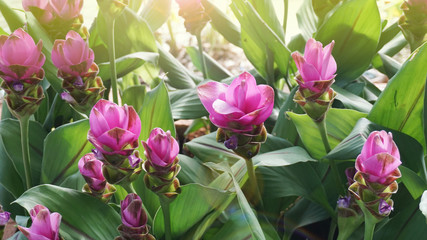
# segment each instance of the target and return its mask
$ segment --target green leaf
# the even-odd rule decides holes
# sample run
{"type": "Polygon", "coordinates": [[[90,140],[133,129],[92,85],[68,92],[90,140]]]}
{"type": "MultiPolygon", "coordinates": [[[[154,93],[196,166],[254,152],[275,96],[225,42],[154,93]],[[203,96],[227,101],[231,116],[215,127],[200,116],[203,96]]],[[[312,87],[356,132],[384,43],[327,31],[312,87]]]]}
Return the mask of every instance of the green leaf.
{"type": "Polygon", "coordinates": [[[318,22],[318,18],[314,11],[313,7],[312,0],[304,0],[304,1],[301,5],[296,14],[298,25],[302,33],[301,34],[303,37],[305,41],[306,41],[311,38],[316,31],[317,29],[318,22]]]}
{"type": "Polygon", "coordinates": [[[13,164],[13,160],[9,157],[6,151],[2,138],[0,138],[0,185],[6,190],[15,198],[19,197],[24,191],[24,183],[21,177],[16,170],[13,164]]]}
{"type": "MultiPolygon", "coordinates": [[[[214,59],[204,52],[204,57],[206,62],[207,72],[210,79],[218,81],[232,76],[232,74],[226,69],[222,66],[214,59]]],[[[202,71],[202,66],[201,62],[200,55],[198,48],[192,47],[187,47],[186,50],[196,68],[200,71],[202,71]]]]}
{"type": "Polygon", "coordinates": [[[264,198],[281,198],[291,196],[302,196],[325,207],[329,207],[330,208],[325,190],[322,184],[321,179],[317,173],[309,162],[300,162],[292,165],[277,167],[261,167],[257,168],[257,174],[259,174],[263,182],[263,194],[264,198]]]}
{"type": "Polygon", "coordinates": [[[20,198],[14,201],[30,211],[35,205],[40,204],[46,206],[52,212],[57,212],[61,214],[62,218],[60,228],[60,234],[64,236],[64,233],[73,239],[113,239],[119,235],[117,228],[121,223],[120,215],[112,208],[98,199],[78,191],[51,185],[40,185],[25,192],[20,198]]]}
{"type": "Polygon", "coordinates": [[[371,60],[375,54],[381,31],[381,21],[379,11],[375,0],[351,0],[343,2],[324,23],[319,29],[315,38],[324,44],[328,44],[333,40],[336,42],[332,53],[337,63],[337,75],[336,79],[338,85],[342,86],[349,82],[354,80],[362,74],[367,69],[370,64],[371,60]]]}
{"type": "MultiPolygon", "coordinates": [[[[120,78],[131,72],[144,64],[145,62],[156,63],[158,59],[158,54],[151,52],[135,52],[130,54],[120,57],[116,59],[116,65],[117,77],[120,78]]],[[[110,80],[111,76],[110,67],[110,62],[103,62],[98,64],[99,68],[99,72],[98,76],[104,81],[110,80]]]]}
{"type": "MultiPolygon", "coordinates": [[[[165,131],[169,130],[174,138],[175,136],[175,128],[170,105],[169,99],[168,92],[165,85],[163,80],[158,86],[151,91],[146,93],[146,97],[144,98],[144,102],[142,106],[142,110],[139,114],[141,121],[141,129],[140,140],[147,140],[153,128],[160,127],[165,131]]],[[[143,149],[140,147],[141,151],[143,149]]]]}
{"type": "Polygon", "coordinates": [[[50,183],[58,185],[67,177],[78,171],[78,162],[82,156],[90,152],[93,147],[91,143],[88,142],[87,138],[87,134],[89,130],[89,120],[82,120],[68,124],[62,126],[49,133],[45,140],[42,170],[42,183],[50,183]]]}
{"type": "MultiPolygon", "coordinates": [[[[332,149],[336,146],[350,133],[357,121],[359,119],[366,116],[367,114],[347,109],[339,109],[331,108],[326,115],[326,126],[330,145],[332,149]]],[[[315,159],[320,159],[327,154],[322,143],[321,137],[317,126],[309,116],[305,114],[301,115],[290,112],[287,113],[294,123],[304,145],[308,151],[315,159]]]]}
{"type": "Polygon", "coordinates": [[[202,3],[205,9],[205,11],[209,16],[211,20],[211,24],[226,40],[235,45],[239,47],[241,46],[240,33],[240,28],[232,22],[227,15],[210,0],[201,0],[202,3]]]}
{"type": "Polygon", "coordinates": [[[349,135],[325,157],[329,159],[341,160],[354,159],[359,155],[366,140],[372,131],[377,131],[384,130],[392,132],[394,141],[399,149],[401,159],[404,166],[408,167],[417,173],[421,169],[422,165],[421,163],[424,159],[422,146],[413,138],[405,134],[376,124],[362,117],[356,124],[349,135]]]}
{"type": "Polygon", "coordinates": [[[356,110],[365,113],[369,113],[372,108],[372,104],[363,98],[360,97],[338,86],[334,85],[333,88],[337,93],[336,99],[340,101],[347,108],[356,110]]]}
{"type": "Polygon", "coordinates": [[[169,17],[171,12],[171,6],[172,0],[150,0],[145,3],[141,13],[141,17],[145,19],[149,25],[152,31],[155,31],[165,23],[169,17]]]}
{"type": "Polygon", "coordinates": [[[201,185],[208,186],[219,174],[214,171],[205,165],[203,165],[201,161],[196,158],[191,158],[185,155],[180,154],[178,157],[181,169],[177,177],[180,181],[181,184],[196,183],[203,184],[201,185]]]}
{"type": "Polygon", "coordinates": [[[146,92],[146,86],[142,85],[135,85],[137,86],[132,86],[125,89],[122,94],[122,99],[123,103],[133,106],[135,108],[136,112],[140,112],[142,110],[142,106],[144,101],[144,99],[146,92]]]}
{"type": "MultiPolygon", "coordinates": [[[[182,192],[178,195],[176,199],[170,203],[171,224],[172,238],[176,238],[180,236],[192,227],[196,223],[202,219],[205,215],[221,205],[229,195],[226,191],[222,191],[217,189],[207,187],[197,184],[189,184],[181,187],[182,192]],[[179,218],[179,222],[175,220],[179,218]]],[[[163,213],[161,209],[156,214],[153,226],[153,231],[157,238],[163,237],[164,232],[163,213]]]]}
{"type": "Polygon", "coordinates": [[[193,119],[198,118],[209,115],[208,113],[202,104],[197,93],[197,88],[193,88],[189,89],[178,90],[170,92],[170,97],[172,112],[174,119],[193,119]]]}
{"type": "Polygon", "coordinates": [[[161,68],[165,73],[168,77],[167,84],[177,89],[195,88],[196,86],[195,82],[200,82],[200,79],[196,77],[191,73],[171,54],[167,51],[159,47],[159,64],[161,68]]]}
{"type": "MultiPolygon", "coordinates": [[[[9,119],[5,119],[0,122],[0,133],[1,141],[3,144],[6,156],[8,156],[12,163],[16,171],[21,178],[23,183],[25,183],[25,172],[23,163],[22,158],[22,153],[20,131],[20,126],[18,120],[9,119]]],[[[43,141],[47,134],[40,124],[36,122],[30,121],[29,128],[29,145],[32,180],[32,184],[38,184],[40,181],[40,173],[42,161],[43,151],[43,141]]]]}
{"type": "Polygon", "coordinates": [[[427,61],[427,44],[424,44],[413,53],[398,72],[394,76],[389,83],[374,105],[368,117],[369,120],[381,125],[404,133],[414,138],[423,145],[424,150],[426,146],[424,134],[420,129],[423,125],[423,121],[421,117],[423,109],[424,99],[424,91],[426,80],[427,70],[424,66],[427,61]]]}
{"type": "Polygon", "coordinates": [[[275,167],[291,165],[300,162],[316,161],[315,159],[311,158],[305,150],[300,147],[297,146],[260,154],[253,158],[254,165],[259,166],[264,166],[275,167]]]}
{"type": "Polygon", "coordinates": [[[419,198],[423,193],[426,188],[427,190],[427,184],[424,179],[423,179],[410,169],[403,166],[400,166],[399,168],[402,174],[402,175],[401,179],[412,196],[414,200],[419,198]]]}
{"type": "Polygon", "coordinates": [[[13,31],[19,28],[24,26],[25,22],[17,13],[15,9],[10,8],[4,0],[0,0],[0,12],[1,12],[3,17],[6,21],[11,31],[13,31]]]}

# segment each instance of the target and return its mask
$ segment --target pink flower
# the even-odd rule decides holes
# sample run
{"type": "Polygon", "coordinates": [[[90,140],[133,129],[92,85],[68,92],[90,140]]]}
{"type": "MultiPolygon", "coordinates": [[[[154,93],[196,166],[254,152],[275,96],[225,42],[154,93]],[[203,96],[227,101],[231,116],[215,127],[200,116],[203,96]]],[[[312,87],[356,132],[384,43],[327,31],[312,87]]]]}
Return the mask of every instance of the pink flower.
{"type": "Polygon", "coordinates": [[[297,52],[292,53],[292,56],[300,73],[300,77],[297,81],[302,89],[308,89],[315,93],[323,93],[329,90],[330,85],[331,86],[336,75],[337,66],[335,60],[331,54],[334,45],[334,41],[333,41],[323,49],[323,44],[311,38],[307,42],[305,48],[304,57],[297,52]]]}
{"type": "Polygon", "coordinates": [[[60,18],[64,20],[71,20],[79,16],[81,10],[83,6],[83,0],[50,0],[50,5],[54,13],[60,18]]]}
{"type": "Polygon", "coordinates": [[[25,11],[30,11],[33,9],[37,9],[36,11],[40,14],[38,19],[41,23],[46,24],[53,20],[52,9],[51,5],[49,0],[23,0],[22,3],[23,7],[25,11]]]}
{"type": "Polygon", "coordinates": [[[82,175],[90,188],[91,189],[98,192],[103,191],[106,185],[106,180],[104,176],[103,177],[102,168],[103,164],[100,160],[96,159],[95,155],[92,153],[88,153],[82,157],[78,163],[79,170],[82,175]]]}
{"type": "Polygon", "coordinates": [[[54,64],[59,70],[59,75],[68,74],[75,76],[84,76],[88,71],[92,65],[94,61],[94,55],[93,51],[89,47],[88,43],[82,39],[80,35],[74,31],[69,31],[66,36],[66,40],[55,40],[52,52],[52,60],[54,64]]]}
{"type": "MultiPolygon", "coordinates": [[[[0,212],[0,227],[3,226],[5,226],[8,222],[10,218],[10,212],[4,211],[4,212],[0,212]]],[[[0,211],[1,211],[1,207],[0,206],[0,211]]]]}
{"type": "Polygon", "coordinates": [[[373,131],[369,136],[363,147],[361,154],[356,158],[356,169],[365,175],[367,180],[371,182],[376,182],[382,184],[387,185],[394,181],[400,174],[397,167],[401,164],[399,151],[392,138],[392,134],[385,131],[373,131]]]}
{"type": "Polygon", "coordinates": [[[177,142],[171,135],[170,131],[165,132],[160,128],[154,128],[151,132],[149,137],[146,142],[142,141],[142,143],[145,149],[145,153],[147,157],[152,163],[154,166],[158,166],[163,167],[169,166],[173,163],[179,152],[179,146],[177,142]]]}
{"type": "Polygon", "coordinates": [[[210,120],[218,127],[240,133],[251,132],[257,126],[261,124],[271,115],[274,103],[274,91],[270,86],[264,85],[257,85],[254,77],[250,73],[244,72],[229,85],[217,82],[209,82],[198,87],[198,94],[202,103],[210,115],[210,120]]]}
{"type": "Polygon", "coordinates": [[[101,153],[109,155],[117,154],[129,156],[138,145],[138,139],[141,129],[141,122],[138,115],[132,106],[125,105],[121,107],[107,100],[101,99],[95,105],[92,109],[89,117],[90,127],[88,134],[88,139],[101,153]]]}
{"type": "Polygon", "coordinates": [[[122,223],[127,227],[134,228],[145,227],[145,226],[147,222],[147,216],[142,206],[142,201],[138,195],[133,193],[129,193],[123,201],[121,201],[121,209],[122,223]]]}
{"type": "Polygon", "coordinates": [[[32,209],[30,211],[30,216],[32,220],[32,224],[30,228],[26,228],[18,226],[19,230],[30,240],[59,240],[59,227],[61,220],[61,215],[58,213],[50,213],[49,209],[41,205],[37,205],[32,209]]]}
{"type": "Polygon", "coordinates": [[[45,61],[45,56],[41,53],[42,47],[42,41],[40,40],[37,45],[34,42],[30,35],[26,33],[23,29],[20,28],[16,30],[9,36],[4,35],[0,36],[0,76],[8,83],[36,76],[43,79],[44,73],[42,67],[45,61]]]}

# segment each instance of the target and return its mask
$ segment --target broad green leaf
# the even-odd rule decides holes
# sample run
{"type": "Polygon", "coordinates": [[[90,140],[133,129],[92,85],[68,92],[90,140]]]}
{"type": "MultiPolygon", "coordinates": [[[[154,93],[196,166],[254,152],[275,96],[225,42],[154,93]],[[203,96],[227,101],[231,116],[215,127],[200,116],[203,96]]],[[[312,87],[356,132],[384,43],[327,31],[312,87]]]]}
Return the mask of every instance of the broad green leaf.
{"type": "Polygon", "coordinates": [[[301,31],[301,35],[302,35],[305,41],[306,41],[311,38],[316,31],[317,29],[318,22],[318,18],[315,13],[313,7],[312,0],[304,0],[304,1],[301,5],[296,14],[298,25],[301,31]]]}
{"type": "Polygon", "coordinates": [[[122,99],[123,103],[133,106],[135,108],[136,112],[140,112],[142,110],[142,106],[144,101],[144,99],[146,92],[146,86],[142,85],[136,85],[125,89],[122,94],[122,99]]]}
{"type": "Polygon", "coordinates": [[[192,119],[199,118],[204,116],[208,116],[208,112],[205,109],[201,102],[197,93],[197,89],[193,88],[191,89],[187,89],[172,91],[170,93],[170,97],[172,112],[174,119],[192,119]]]}
{"type": "MultiPolygon", "coordinates": [[[[337,109],[331,108],[326,115],[326,126],[330,145],[332,149],[340,143],[351,131],[355,125],[358,119],[366,116],[367,114],[347,109],[337,109]]],[[[317,126],[314,122],[308,115],[304,114],[301,115],[290,112],[287,113],[294,123],[303,143],[307,150],[314,158],[319,159],[326,155],[326,152],[317,126]]]]}
{"type": "Polygon", "coordinates": [[[398,72],[394,76],[390,81],[386,88],[380,96],[378,100],[374,105],[368,117],[369,120],[381,125],[404,133],[414,138],[423,145],[424,149],[426,145],[423,131],[419,131],[423,125],[423,121],[421,117],[423,109],[424,97],[424,90],[427,73],[427,68],[424,66],[427,61],[427,44],[424,44],[413,53],[398,72]]]}
{"type": "MultiPolygon", "coordinates": [[[[116,70],[118,78],[122,77],[136,69],[144,64],[145,62],[156,63],[158,59],[158,54],[151,52],[134,52],[116,59],[116,70]]],[[[111,80],[110,63],[108,62],[103,62],[98,64],[99,68],[99,72],[98,76],[100,76],[103,81],[111,80]]]]}
{"type": "Polygon", "coordinates": [[[373,58],[372,63],[375,68],[382,73],[387,75],[391,79],[398,71],[401,67],[401,64],[394,59],[387,55],[380,53],[379,53],[373,58]]]}
{"type": "Polygon", "coordinates": [[[17,13],[16,10],[12,9],[5,1],[6,0],[0,0],[0,11],[4,19],[7,23],[11,31],[13,31],[19,28],[24,26],[25,22],[17,13]]]}
{"type": "Polygon", "coordinates": [[[372,108],[372,104],[363,98],[360,97],[338,86],[334,85],[333,88],[337,93],[336,99],[340,101],[346,108],[352,109],[365,113],[369,113],[372,108]]]}
{"type": "MultiPolygon", "coordinates": [[[[208,78],[214,80],[219,81],[229,77],[233,75],[226,69],[222,66],[214,59],[204,52],[204,56],[206,63],[208,78]]],[[[200,71],[202,71],[202,65],[198,48],[192,47],[187,47],[186,50],[196,68],[200,71]]]]}
{"type": "Polygon", "coordinates": [[[158,48],[159,54],[159,64],[161,68],[165,73],[169,79],[166,80],[167,84],[177,89],[181,89],[194,88],[196,87],[196,83],[200,82],[200,79],[196,77],[191,73],[170,53],[159,46],[158,48]]]}
{"type": "Polygon", "coordinates": [[[201,0],[202,3],[207,13],[211,19],[211,25],[227,40],[231,43],[239,47],[241,46],[240,34],[240,30],[239,26],[235,25],[224,12],[214,4],[214,1],[210,0],[201,0]]]}
{"type": "MultiPolygon", "coordinates": [[[[170,203],[171,224],[172,238],[176,239],[192,227],[196,223],[202,219],[205,215],[221,205],[230,193],[216,189],[207,187],[197,184],[189,184],[181,187],[182,192],[178,195],[176,199],[170,203]]],[[[157,238],[163,237],[164,232],[163,213],[161,209],[156,214],[153,226],[153,231],[157,238]]]]}
{"type": "Polygon", "coordinates": [[[171,12],[171,6],[172,0],[148,0],[144,5],[141,13],[141,17],[145,19],[149,25],[152,31],[155,31],[165,23],[169,17],[169,16],[171,12]]]}
{"type": "MultiPolygon", "coordinates": [[[[160,127],[165,131],[169,130],[174,138],[175,136],[175,129],[174,122],[172,116],[168,93],[165,85],[162,81],[158,86],[151,91],[146,93],[142,107],[142,110],[139,114],[141,121],[141,129],[140,140],[147,140],[153,128],[160,127]]],[[[140,147],[141,151],[143,149],[140,147]]]]}
{"type": "Polygon", "coordinates": [[[349,135],[325,157],[329,159],[341,160],[354,159],[359,155],[366,140],[371,132],[377,130],[377,131],[384,130],[392,132],[394,141],[399,149],[401,160],[404,166],[408,167],[417,173],[421,169],[422,165],[421,163],[424,159],[422,146],[413,138],[403,133],[389,129],[371,122],[365,118],[361,118],[356,124],[349,135]]]}
{"type": "Polygon", "coordinates": [[[394,23],[384,29],[381,34],[377,48],[377,51],[379,51],[383,46],[389,42],[394,38],[401,32],[401,30],[398,24],[398,23],[397,19],[394,23]]]}
{"type": "Polygon", "coordinates": [[[335,40],[335,45],[332,53],[337,63],[337,84],[341,86],[356,79],[367,69],[373,56],[375,55],[381,31],[381,21],[379,11],[375,0],[351,0],[343,2],[324,23],[319,29],[315,37],[319,41],[325,45],[335,40]]]}
{"type": "Polygon", "coordinates": [[[219,174],[214,171],[205,165],[203,165],[201,161],[196,158],[191,158],[185,155],[178,155],[179,162],[181,169],[177,177],[180,181],[181,184],[196,183],[203,184],[201,185],[208,186],[219,174]]]}
{"type": "Polygon", "coordinates": [[[241,220],[245,218],[245,217],[243,212],[240,209],[235,211],[230,215],[229,216],[228,221],[227,221],[222,225],[217,233],[212,237],[210,239],[244,239],[249,239],[252,237],[250,232],[250,228],[246,222],[241,220]]]}
{"type": "Polygon", "coordinates": [[[414,199],[418,199],[423,193],[427,188],[427,184],[424,179],[419,176],[414,172],[410,169],[403,166],[400,166],[399,168],[402,174],[401,180],[408,190],[413,198],[414,199]]]}
{"type": "Polygon", "coordinates": [[[89,130],[89,120],[82,120],[68,124],[62,126],[49,133],[44,142],[44,151],[42,169],[42,183],[50,183],[58,185],[67,177],[78,171],[78,162],[83,155],[90,153],[93,146],[87,139],[87,134],[89,130]]]}
{"type": "MultiPolygon", "coordinates": [[[[2,137],[0,139],[0,185],[6,190],[15,198],[19,197],[24,191],[24,183],[21,177],[16,170],[13,164],[13,160],[9,157],[4,146],[2,137]]],[[[0,194],[6,194],[5,192],[0,194]]]]}
{"type": "Polygon", "coordinates": [[[286,117],[286,112],[292,111],[293,112],[299,113],[303,113],[303,111],[299,106],[298,104],[293,101],[293,98],[295,94],[299,87],[295,87],[291,92],[288,97],[284,104],[281,106],[277,121],[272,131],[272,134],[279,137],[283,138],[293,143],[297,140],[298,136],[298,134],[294,124],[290,119],[286,117]]]}
{"type": "Polygon", "coordinates": [[[121,223],[120,215],[111,207],[97,199],[87,194],[78,191],[51,185],[40,185],[27,191],[18,199],[14,201],[29,211],[36,205],[39,204],[46,206],[52,212],[59,212],[62,216],[60,231],[61,235],[67,235],[73,239],[113,239],[120,234],[116,229],[121,223]]]}
{"type": "Polygon", "coordinates": [[[324,207],[331,208],[329,205],[327,196],[320,177],[309,162],[300,162],[292,165],[277,167],[266,167],[262,166],[257,168],[257,174],[259,174],[259,179],[262,179],[263,183],[261,185],[264,198],[281,198],[291,196],[302,196],[319,204],[324,207]]]}
{"type": "MultiPolygon", "coordinates": [[[[22,183],[25,183],[25,172],[22,157],[22,153],[20,131],[20,126],[18,120],[9,119],[5,119],[0,122],[0,133],[1,141],[3,144],[6,156],[8,156],[12,163],[16,171],[22,179],[22,183]]],[[[32,184],[35,185],[40,182],[40,174],[42,162],[43,150],[43,141],[45,138],[47,133],[41,126],[40,124],[36,122],[30,121],[29,128],[29,145],[30,157],[32,180],[32,184]]]]}
{"type": "Polygon", "coordinates": [[[301,147],[296,146],[292,147],[260,154],[254,157],[253,160],[254,165],[258,166],[262,166],[275,167],[291,165],[300,162],[316,161],[315,159],[311,158],[307,152],[301,147]]]}
{"type": "Polygon", "coordinates": [[[2,204],[4,212],[5,211],[7,211],[11,213],[12,217],[13,217],[17,215],[23,215],[25,211],[23,208],[18,205],[12,203],[16,198],[7,190],[4,188],[2,184],[0,184],[0,203],[2,204]]]}
{"type": "Polygon", "coordinates": [[[80,191],[86,183],[85,179],[83,177],[80,172],[81,171],[78,171],[73,174],[69,176],[62,182],[60,186],[66,188],[74,189],[80,191]]]}

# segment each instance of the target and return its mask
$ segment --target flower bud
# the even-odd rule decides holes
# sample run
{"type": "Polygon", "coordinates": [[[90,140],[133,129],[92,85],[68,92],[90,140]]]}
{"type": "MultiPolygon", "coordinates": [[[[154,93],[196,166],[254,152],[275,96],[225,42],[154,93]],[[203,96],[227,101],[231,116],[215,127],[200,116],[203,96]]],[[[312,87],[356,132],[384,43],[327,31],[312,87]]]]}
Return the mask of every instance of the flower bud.
{"type": "MultiPolygon", "coordinates": [[[[0,211],[0,226],[5,226],[8,222],[10,218],[10,212],[5,211],[3,212],[0,211]]],[[[1,207],[0,209],[1,211],[1,207]]]]}
{"type": "Polygon", "coordinates": [[[129,193],[126,197],[121,203],[121,211],[122,225],[120,225],[118,229],[120,233],[121,237],[115,239],[128,240],[133,240],[138,239],[145,240],[154,239],[154,237],[149,234],[149,227],[147,224],[147,216],[144,209],[143,210],[142,201],[138,195],[133,193],[129,193]]]}
{"type": "Polygon", "coordinates": [[[98,67],[94,61],[94,53],[89,47],[88,42],[82,39],[80,35],[73,31],[67,33],[66,40],[55,40],[54,46],[52,52],[52,60],[54,64],[58,69],[58,76],[64,79],[62,87],[68,91],[61,94],[62,99],[68,102],[74,108],[78,111],[89,115],[90,111],[97,101],[102,98],[105,88],[101,79],[96,76],[99,72],[98,67]]]}
{"type": "Polygon", "coordinates": [[[180,186],[179,181],[176,177],[180,169],[177,156],[179,152],[179,146],[176,140],[171,135],[170,131],[165,132],[159,128],[154,128],[146,142],[142,141],[147,159],[144,163],[144,168],[147,173],[144,177],[144,181],[149,189],[158,194],[162,194],[171,198],[176,196],[180,191],[180,186]]]}
{"type": "Polygon", "coordinates": [[[184,25],[187,31],[194,35],[200,34],[203,29],[210,19],[203,6],[200,0],[176,0],[179,6],[179,15],[185,19],[184,25]]]}
{"type": "Polygon", "coordinates": [[[106,180],[102,173],[102,169],[103,163],[97,159],[96,159],[94,154],[92,153],[88,153],[82,157],[78,163],[79,170],[82,175],[87,183],[92,193],[93,192],[97,193],[101,193],[104,191],[106,184],[106,180]]]}
{"type": "Polygon", "coordinates": [[[423,0],[407,0],[402,3],[401,8],[404,14],[400,18],[398,23],[407,41],[410,43],[412,52],[414,50],[423,43],[425,34],[427,33],[427,1],[423,0]]]}
{"type": "Polygon", "coordinates": [[[28,117],[36,111],[41,102],[44,97],[42,87],[38,84],[44,77],[44,71],[42,68],[46,57],[41,53],[42,47],[41,39],[36,46],[30,35],[20,28],[18,28],[10,36],[0,35],[0,76],[4,81],[0,84],[7,94],[6,99],[9,108],[14,115],[19,118],[24,117],[28,117]]]}
{"type": "Polygon", "coordinates": [[[30,240],[60,240],[59,233],[59,227],[61,220],[61,215],[58,213],[50,213],[49,209],[41,205],[37,205],[32,209],[30,211],[30,216],[32,220],[32,226],[29,228],[25,228],[18,225],[18,229],[30,240]]]}

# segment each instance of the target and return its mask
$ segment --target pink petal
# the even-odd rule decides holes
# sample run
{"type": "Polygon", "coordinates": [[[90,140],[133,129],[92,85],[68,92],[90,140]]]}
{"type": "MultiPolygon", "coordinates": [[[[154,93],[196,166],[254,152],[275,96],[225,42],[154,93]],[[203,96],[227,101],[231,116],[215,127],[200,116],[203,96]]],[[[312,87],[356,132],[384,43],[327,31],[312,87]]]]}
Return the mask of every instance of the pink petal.
{"type": "Polygon", "coordinates": [[[335,74],[337,69],[337,65],[335,60],[331,53],[335,43],[333,40],[331,43],[326,46],[323,50],[323,63],[321,72],[322,80],[327,80],[331,79],[334,74],[335,74]]]}
{"type": "Polygon", "coordinates": [[[104,133],[111,129],[109,126],[107,121],[102,113],[95,107],[92,108],[89,118],[90,127],[92,134],[93,132],[94,137],[98,137],[104,133]]]}
{"type": "Polygon", "coordinates": [[[208,82],[208,83],[198,86],[197,91],[200,99],[202,103],[208,112],[211,114],[215,112],[212,106],[214,101],[217,99],[220,99],[225,100],[225,92],[227,91],[228,85],[223,83],[215,82],[208,82]]]}
{"type": "Polygon", "coordinates": [[[61,221],[62,216],[59,213],[55,212],[50,215],[51,227],[51,229],[53,233],[54,237],[53,239],[59,239],[59,228],[61,221]]]}
{"type": "Polygon", "coordinates": [[[133,142],[133,139],[135,139],[135,135],[133,133],[123,129],[119,128],[114,128],[106,132],[97,138],[98,141],[112,149],[114,151],[118,151],[122,149],[126,144],[129,144],[133,142]]]}
{"type": "Polygon", "coordinates": [[[127,129],[131,132],[135,134],[135,135],[138,139],[141,131],[141,121],[139,116],[136,112],[134,108],[131,106],[129,106],[128,117],[128,125],[127,129]]]}
{"type": "Polygon", "coordinates": [[[50,213],[48,209],[41,209],[37,214],[33,220],[33,222],[31,226],[31,232],[44,236],[48,237],[51,239],[53,237],[52,234],[51,224],[50,217],[50,213]]]}
{"type": "Polygon", "coordinates": [[[311,64],[307,62],[303,64],[302,70],[300,73],[302,78],[305,83],[307,83],[311,81],[321,80],[321,77],[317,69],[311,64]]]}
{"type": "Polygon", "coordinates": [[[395,158],[391,155],[387,153],[379,153],[381,154],[376,154],[367,159],[361,163],[363,166],[365,174],[366,173],[383,178],[387,177],[388,176],[401,164],[400,160],[395,158]]]}
{"type": "Polygon", "coordinates": [[[267,85],[259,85],[258,88],[259,88],[262,95],[262,101],[260,101],[260,106],[263,106],[260,110],[256,119],[255,119],[253,124],[258,125],[264,122],[271,115],[274,105],[274,89],[267,85]]]}
{"type": "Polygon", "coordinates": [[[307,42],[305,48],[304,57],[306,62],[309,63],[315,67],[315,68],[318,72],[321,70],[323,58],[322,51],[323,51],[322,44],[318,42],[311,38],[307,42]]]}
{"type": "Polygon", "coordinates": [[[299,71],[301,73],[303,69],[302,68],[304,63],[306,62],[303,56],[298,52],[293,52],[292,54],[292,58],[293,58],[296,64],[297,68],[299,71]]]}
{"type": "Polygon", "coordinates": [[[229,87],[228,87],[226,96],[226,100],[229,104],[233,105],[241,110],[246,113],[253,111],[255,107],[256,108],[260,98],[260,94],[256,84],[255,78],[248,72],[244,72],[235,79],[233,81],[229,87]]]}
{"type": "Polygon", "coordinates": [[[222,100],[217,99],[213,104],[213,108],[216,113],[224,115],[228,115],[233,114],[234,118],[239,118],[244,115],[244,112],[242,111],[238,108],[229,104],[229,103],[222,100]]]}

